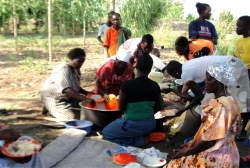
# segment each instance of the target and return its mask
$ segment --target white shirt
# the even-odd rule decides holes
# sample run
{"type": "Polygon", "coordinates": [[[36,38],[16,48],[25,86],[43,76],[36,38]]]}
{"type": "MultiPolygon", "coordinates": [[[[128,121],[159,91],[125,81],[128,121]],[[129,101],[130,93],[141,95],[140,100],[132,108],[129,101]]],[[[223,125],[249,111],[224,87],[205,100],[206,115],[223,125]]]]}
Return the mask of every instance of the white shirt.
{"type": "Polygon", "coordinates": [[[157,70],[155,69],[160,69],[161,70],[166,66],[160,58],[150,53],[149,55],[152,57],[153,61],[153,65],[151,71],[154,72],[157,70]]]}
{"type": "Polygon", "coordinates": [[[188,61],[182,65],[182,71],[181,78],[184,84],[191,80],[195,82],[196,83],[200,83],[205,81],[206,77],[206,71],[208,66],[215,62],[227,61],[230,57],[231,56],[205,56],[203,57],[192,59],[188,61]]]}
{"type": "Polygon", "coordinates": [[[100,36],[104,35],[104,39],[106,36],[106,32],[109,27],[105,24],[107,23],[104,24],[99,27],[98,36],[102,37],[100,36]]]}

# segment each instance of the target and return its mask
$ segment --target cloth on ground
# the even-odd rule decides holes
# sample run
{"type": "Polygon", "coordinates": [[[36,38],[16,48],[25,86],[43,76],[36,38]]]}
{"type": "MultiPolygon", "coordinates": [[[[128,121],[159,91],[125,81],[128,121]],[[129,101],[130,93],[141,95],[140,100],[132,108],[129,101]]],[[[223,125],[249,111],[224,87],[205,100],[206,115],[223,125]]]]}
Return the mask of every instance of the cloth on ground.
{"type": "MultiPolygon", "coordinates": [[[[43,167],[46,168],[52,167],[54,166],[72,152],[82,141],[86,135],[88,133],[85,131],[74,129],[69,129],[68,131],[61,136],[56,139],[46,146],[40,153],[41,160],[43,164],[43,167]]],[[[71,166],[69,167],[73,167],[75,166],[71,166]]]]}
{"type": "Polygon", "coordinates": [[[130,146],[128,147],[123,146],[121,147],[129,153],[136,156],[141,159],[143,160],[144,159],[147,157],[154,157],[166,159],[167,155],[166,153],[164,156],[164,154],[160,152],[161,151],[153,147],[149,148],[143,150],[143,149],[130,146]]]}

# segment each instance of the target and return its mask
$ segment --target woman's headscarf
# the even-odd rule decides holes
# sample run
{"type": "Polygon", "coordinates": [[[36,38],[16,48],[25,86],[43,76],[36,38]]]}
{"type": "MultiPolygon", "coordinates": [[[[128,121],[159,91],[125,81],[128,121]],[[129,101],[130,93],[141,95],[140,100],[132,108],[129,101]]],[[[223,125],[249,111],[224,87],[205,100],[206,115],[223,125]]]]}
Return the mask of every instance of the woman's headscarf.
{"type": "Polygon", "coordinates": [[[229,65],[228,63],[224,62],[216,62],[212,64],[207,68],[207,72],[214,78],[218,81],[225,85],[226,86],[233,86],[235,83],[235,78],[233,74],[233,70],[229,65]]]}

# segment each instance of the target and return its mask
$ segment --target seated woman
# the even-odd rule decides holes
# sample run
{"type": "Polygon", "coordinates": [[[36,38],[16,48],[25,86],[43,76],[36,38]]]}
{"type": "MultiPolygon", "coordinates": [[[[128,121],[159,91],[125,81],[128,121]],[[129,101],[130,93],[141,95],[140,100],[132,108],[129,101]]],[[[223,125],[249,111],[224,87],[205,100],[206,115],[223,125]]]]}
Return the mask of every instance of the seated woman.
{"type": "Polygon", "coordinates": [[[122,84],[119,96],[119,112],[124,113],[124,117],[118,119],[114,121],[105,127],[102,132],[103,134],[103,139],[123,145],[130,146],[141,146],[149,143],[149,134],[156,129],[156,121],[153,114],[160,110],[160,90],[159,85],[155,82],[148,78],[148,74],[149,74],[153,64],[153,60],[148,53],[144,53],[143,55],[138,58],[136,68],[138,72],[138,78],[132,80],[126,81],[122,84]]]}
{"type": "Polygon", "coordinates": [[[89,99],[85,97],[88,93],[92,93],[81,88],[80,84],[80,80],[81,74],[80,69],[83,64],[85,60],[86,55],[84,50],[80,48],[76,48],[69,51],[68,55],[69,61],[59,64],[52,72],[43,86],[41,90],[41,98],[43,105],[43,114],[49,113],[58,119],[63,120],[67,120],[80,119],[80,110],[79,101],[86,101],[91,104],[95,106],[95,102],[93,99],[89,99]]]}
{"type": "Polygon", "coordinates": [[[202,123],[199,129],[195,135],[193,140],[183,145],[184,149],[175,149],[176,154],[166,167],[172,168],[173,167],[239,167],[239,155],[237,147],[234,138],[239,127],[240,119],[240,109],[237,103],[236,99],[229,94],[227,87],[234,85],[235,81],[233,74],[233,69],[225,62],[216,62],[211,65],[207,68],[206,77],[206,89],[208,93],[213,93],[215,96],[215,98],[208,99],[202,111],[202,123]]]}
{"type": "Polygon", "coordinates": [[[199,105],[200,103],[204,103],[207,99],[213,97],[214,94],[210,94],[206,93],[204,96],[198,84],[199,84],[205,81],[206,77],[206,73],[207,67],[215,62],[221,61],[224,62],[228,62],[230,66],[234,70],[234,74],[236,81],[236,85],[229,88],[231,92],[235,95],[241,111],[242,112],[247,109],[248,105],[247,98],[249,101],[249,83],[246,65],[239,59],[234,57],[226,56],[211,56],[207,57],[202,57],[190,60],[183,64],[176,61],[170,61],[166,68],[169,75],[173,77],[178,79],[182,79],[183,83],[183,88],[181,93],[176,90],[172,89],[164,89],[163,92],[167,93],[171,91],[177,94],[183,98],[190,101],[190,103],[186,105],[184,109],[179,110],[177,114],[181,117],[181,115],[187,115],[183,117],[183,125],[177,133],[177,136],[182,136],[183,138],[187,138],[193,134],[198,130],[199,126],[200,119],[199,115],[201,114],[201,110],[204,105],[199,105]],[[195,94],[193,98],[187,94],[186,94],[189,89],[195,94]],[[245,99],[241,97],[242,93],[246,95],[245,99]]]}
{"type": "Polygon", "coordinates": [[[175,48],[177,55],[182,56],[184,56],[185,59],[188,60],[195,58],[202,57],[200,56],[205,56],[213,54],[214,49],[214,45],[212,41],[202,39],[198,39],[194,41],[187,41],[189,40],[185,37],[181,36],[177,38],[175,42],[175,48]]]}
{"type": "Polygon", "coordinates": [[[128,63],[130,56],[130,55],[129,51],[123,49],[119,49],[119,50],[116,56],[115,55],[115,59],[116,60],[110,59],[103,64],[96,72],[96,78],[95,93],[98,94],[103,95],[104,98],[107,103],[109,101],[108,94],[120,95],[119,94],[120,88],[123,82],[127,80],[131,80],[133,76],[133,69],[128,63]]]}

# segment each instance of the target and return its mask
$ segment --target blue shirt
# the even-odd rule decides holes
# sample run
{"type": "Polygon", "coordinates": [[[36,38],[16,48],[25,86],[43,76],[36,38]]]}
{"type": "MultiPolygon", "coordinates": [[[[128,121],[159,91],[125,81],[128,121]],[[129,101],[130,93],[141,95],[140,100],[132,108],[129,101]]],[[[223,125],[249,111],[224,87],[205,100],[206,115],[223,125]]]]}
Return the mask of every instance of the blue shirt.
{"type": "Polygon", "coordinates": [[[213,37],[217,39],[218,39],[218,35],[214,26],[211,22],[204,20],[206,21],[202,22],[198,19],[196,20],[195,20],[191,22],[190,23],[188,28],[189,36],[189,37],[194,36],[198,37],[196,38],[207,39],[212,39],[213,37]]]}

